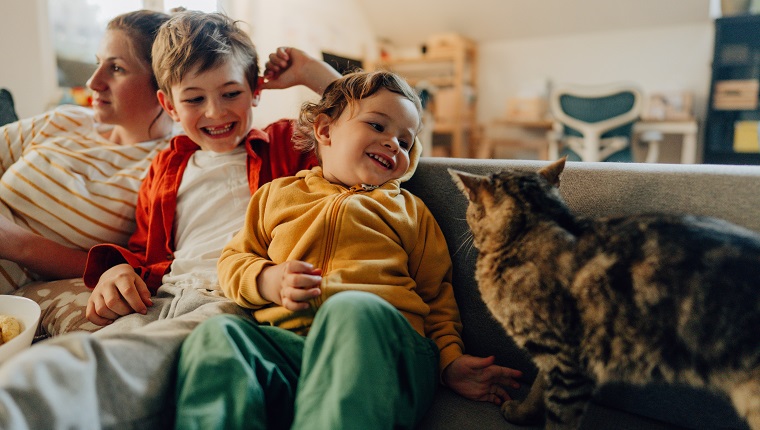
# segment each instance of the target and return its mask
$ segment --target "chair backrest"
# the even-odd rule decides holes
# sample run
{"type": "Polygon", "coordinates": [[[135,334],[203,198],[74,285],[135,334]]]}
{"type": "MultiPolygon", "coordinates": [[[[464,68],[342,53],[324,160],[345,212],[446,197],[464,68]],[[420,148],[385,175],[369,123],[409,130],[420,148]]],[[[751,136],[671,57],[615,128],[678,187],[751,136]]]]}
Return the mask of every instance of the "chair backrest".
{"type": "Polygon", "coordinates": [[[0,87],[0,126],[13,122],[17,121],[18,117],[16,113],[13,99],[11,93],[6,89],[0,87]]]}
{"type": "Polygon", "coordinates": [[[549,103],[550,110],[556,121],[563,125],[563,135],[583,137],[587,145],[594,140],[598,147],[602,139],[618,136],[623,136],[630,142],[633,124],[640,115],[642,107],[642,92],[637,85],[630,83],[617,83],[598,86],[566,85],[557,86],[551,93],[549,103]]]}

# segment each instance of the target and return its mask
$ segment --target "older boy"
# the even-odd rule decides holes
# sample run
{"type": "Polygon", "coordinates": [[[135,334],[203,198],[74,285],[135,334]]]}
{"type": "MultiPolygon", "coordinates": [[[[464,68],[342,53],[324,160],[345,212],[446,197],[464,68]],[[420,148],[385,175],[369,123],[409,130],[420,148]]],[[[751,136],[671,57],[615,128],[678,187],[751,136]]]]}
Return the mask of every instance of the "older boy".
{"type": "MultiPolygon", "coordinates": [[[[85,284],[94,289],[87,307],[87,319],[102,326],[130,313],[159,312],[161,307],[153,305],[150,297],[162,286],[161,297],[171,289],[181,289],[183,294],[169,293],[176,300],[188,301],[188,291],[217,290],[216,262],[223,246],[239,228],[249,196],[261,185],[277,177],[288,175],[315,164],[315,159],[298,152],[291,146],[292,121],[281,120],[261,130],[251,129],[252,110],[259,102],[257,54],[248,36],[224,15],[184,12],[173,17],[158,34],[153,49],[153,65],[159,85],[158,100],[173,119],[181,124],[186,134],[173,140],[170,148],[157,156],[141,189],[136,210],[137,228],[126,249],[110,244],[98,245],[91,249],[84,275],[85,284]]],[[[311,83],[316,91],[325,80],[311,83]]],[[[134,323],[141,324],[145,319],[136,318],[134,323]]],[[[200,303],[206,300],[205,295],[198,298],[200,303]]]]}
{"type": "MultiPolygon", "coordinates": [[[[127,428],[165,428],[172,418],[169,397],[176,356],[181,342],[195,325],[212,315],[223,313],[242,313],[239,307],[219,292],[216,279],[216,261],[224,243],[240,228],[248,198],[260,185],[276,177],[291,174],[315,162],[291,149],[292,124],[287,121],[276,122],[263,130],[251,130],[251,107],[258,103],[257,56],[251,41],[231,20],[220,14],[186,12],[176,15],[162,27],[154,45],[154,66],[159,84],[159,100],[166,111],[181,124],[187,135],[175,138],[168,150],[157,156],[138,196],[137,228],[127,248],[101,244],[90,251],[84,278],[94,289],[86,310],[90,321],[110,325],[91,336],[72,333],[36,345],[0,367],[0,428],[81,428],[104,427],[127,428]]],[[[293,64],[275,79],[303,84],[318,92],[339,74],[323,64],[294,49],[276,54],[276,63],[288,58],[293,64]]]]}

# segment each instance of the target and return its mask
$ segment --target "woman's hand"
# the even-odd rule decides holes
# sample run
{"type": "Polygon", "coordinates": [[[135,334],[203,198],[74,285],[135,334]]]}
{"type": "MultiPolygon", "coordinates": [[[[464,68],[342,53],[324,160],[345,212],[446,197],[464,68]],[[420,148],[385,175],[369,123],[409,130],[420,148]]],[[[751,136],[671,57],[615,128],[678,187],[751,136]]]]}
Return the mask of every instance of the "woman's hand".
{"type": "Polygon", "coordinates": [[[109,269],[102,274],[89,299],[86,310],[86,318],[96,325],[105,326],[122,316],[137,312],[146,315],[148,306],[152,306],[151,293],[144,282],[129,264],[119,264],[109,269]]]}

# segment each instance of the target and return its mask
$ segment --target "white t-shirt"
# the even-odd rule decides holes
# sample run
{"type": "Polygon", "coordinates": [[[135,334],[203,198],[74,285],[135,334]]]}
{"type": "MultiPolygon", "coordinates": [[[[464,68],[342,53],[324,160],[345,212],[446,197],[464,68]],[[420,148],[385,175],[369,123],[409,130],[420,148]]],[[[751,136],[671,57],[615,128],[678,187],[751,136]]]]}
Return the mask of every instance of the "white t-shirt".
{"type": "Polygon", "coordinates": [[[175,251],[170,270],[162,279],[163,283],[181,283],[189,287],[211,289],[218,289],[217,263],[223,248],[241,228],[251,196],[246,167],[247,158],[245,147],[242,145],[227,153],[216,153],[212,151],[200,150],[193,154],[185,170],[178,190],[175,226],[175,251]]]}

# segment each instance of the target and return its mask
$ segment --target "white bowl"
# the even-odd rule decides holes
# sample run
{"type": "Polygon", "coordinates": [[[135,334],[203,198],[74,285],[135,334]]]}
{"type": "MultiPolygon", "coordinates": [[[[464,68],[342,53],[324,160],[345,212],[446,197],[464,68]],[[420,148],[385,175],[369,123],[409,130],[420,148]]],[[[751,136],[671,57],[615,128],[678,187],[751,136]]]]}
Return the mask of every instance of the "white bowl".
{"type": "Polygon", "coordinates": [[[0,363],[4,362],[13,355],[24,349],[28,348],[31,344],[38,326],[41,313],[40,307],[37,303],[30,299],[23,297],[11,295],[0,295],[0,315],[8,315],[17,319],[22,324],[22,330],[20,334],[6,343],[0,345],[0,363]]]}

